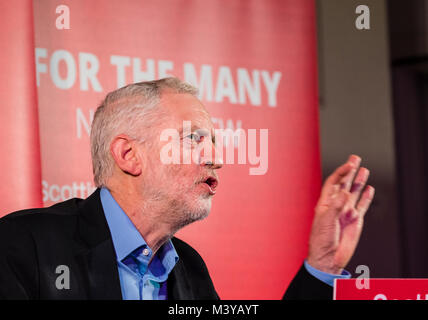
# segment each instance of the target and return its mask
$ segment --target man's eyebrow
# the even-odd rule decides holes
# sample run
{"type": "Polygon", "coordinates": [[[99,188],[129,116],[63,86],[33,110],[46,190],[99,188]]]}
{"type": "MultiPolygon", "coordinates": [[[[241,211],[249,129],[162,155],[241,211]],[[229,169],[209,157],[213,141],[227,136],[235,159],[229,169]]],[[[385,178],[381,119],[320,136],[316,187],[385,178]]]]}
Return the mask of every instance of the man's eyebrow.
{"type": "MultiPolygon", "coordinates": [[[[201,128],[195,125],[192,125],[191,130],[191,132],[193,132],[197,130],[201,129],[201,128]]],[[[182,126],[179,130],[180,137],[183,133],[184,129],[182,126]]]]}

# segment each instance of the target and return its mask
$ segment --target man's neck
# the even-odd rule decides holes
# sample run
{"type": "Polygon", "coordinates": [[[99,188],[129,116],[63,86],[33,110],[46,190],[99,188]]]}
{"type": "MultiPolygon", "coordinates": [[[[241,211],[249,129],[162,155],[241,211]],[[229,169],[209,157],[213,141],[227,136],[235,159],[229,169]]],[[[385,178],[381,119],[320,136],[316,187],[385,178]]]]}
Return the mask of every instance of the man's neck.
{"type": "Polygon", "coordinates": [[[165,208],[161,208],[152,203],[149,200],[145,201],[135,194],[131,192],[125,194],[121,192],[117,192],[113,190],[109,190],[112,196],[129,218],[140,233],[145,241],[152,251],[154,256],[158,249],[171,238],[175,232],[168,224],[163,222],[158,218],[167,214],[165,208]]]}

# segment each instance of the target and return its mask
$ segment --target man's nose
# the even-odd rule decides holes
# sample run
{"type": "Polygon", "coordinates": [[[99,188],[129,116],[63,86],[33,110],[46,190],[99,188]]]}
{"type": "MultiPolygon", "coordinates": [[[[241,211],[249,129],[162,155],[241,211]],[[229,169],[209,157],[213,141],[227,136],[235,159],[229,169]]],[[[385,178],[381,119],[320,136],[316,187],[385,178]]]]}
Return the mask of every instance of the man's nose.
{"type": "Polygon", "coordinates": [[[210,167],[212,169],[218,169],[222,168],[223,164],[223,160],[222,157],[220,157],[219,153],[216,147],[213,144],[212,148],[212,152],[210,157],[203,157],[201,165],[210,167]]]}
{"type": "Polygon", "coordinates": [[[223,164],[222,160],[220,159],[218,159],[214,161],[214,162],[210,160],[203,161],[202,165],[210,167],[212,169],[218,169],[222,168],[223,164]]]}

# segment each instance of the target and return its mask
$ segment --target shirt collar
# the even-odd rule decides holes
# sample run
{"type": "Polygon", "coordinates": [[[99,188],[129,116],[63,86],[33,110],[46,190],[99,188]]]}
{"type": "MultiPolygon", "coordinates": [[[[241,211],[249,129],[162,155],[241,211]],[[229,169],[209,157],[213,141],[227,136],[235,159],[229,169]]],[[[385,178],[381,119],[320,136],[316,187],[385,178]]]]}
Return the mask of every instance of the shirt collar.
{"type": "MultiPolygon", "coordinates": [[[[108,189],[104,188],[101,188],[100,195],[102,205],[110,231],[118,262],[121,261],[138,248],[143,247],[147,247],[151,251],[144,239],[126,214],[112,196],[108,189]]],[[[168,273],[172,270],[178,260],[178,255],[170,239],[158,250],[157,255],[162,264],[164,265],[168,273]]]]}
{"type": "Polygon", "coordinates": [[[118,204],[107,188],[101,188],[100,195],[101,201],[112,238],[113,243],[116,253],[117,259],[119,262],[140,246],[147,245],[145,241],[141,235],[127,215],[118,204]]]}

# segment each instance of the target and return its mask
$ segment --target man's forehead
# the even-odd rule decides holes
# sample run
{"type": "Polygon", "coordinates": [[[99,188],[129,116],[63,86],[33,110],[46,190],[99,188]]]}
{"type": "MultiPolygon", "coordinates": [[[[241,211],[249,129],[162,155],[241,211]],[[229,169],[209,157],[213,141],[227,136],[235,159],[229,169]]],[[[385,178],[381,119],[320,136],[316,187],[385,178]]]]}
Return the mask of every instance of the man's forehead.
{"type": "Polygon", "coordinates": [[[182,127],[183,121],[190,121],[192,127],[203,128],[210,130],[210,132],[213,127],[213,125],[209,114],[205,107],[200,100],[193,96],[189,94],[185,94],[167,93],[168,94],[163,94],[160,102],[160,106],[171,119],[175,121],[177,126],[182,127]]]}

